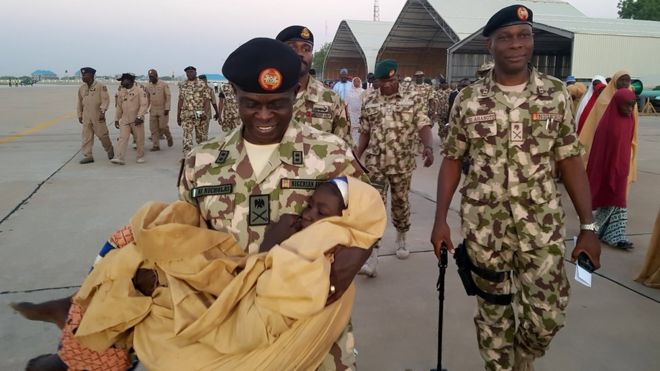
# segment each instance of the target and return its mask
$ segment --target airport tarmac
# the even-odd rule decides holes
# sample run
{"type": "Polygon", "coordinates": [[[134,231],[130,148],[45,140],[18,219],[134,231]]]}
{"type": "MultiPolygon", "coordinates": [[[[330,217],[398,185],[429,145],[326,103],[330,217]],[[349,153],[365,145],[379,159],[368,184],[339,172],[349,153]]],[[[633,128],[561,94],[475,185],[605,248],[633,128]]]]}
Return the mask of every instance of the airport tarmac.
{"type": "MultiPolygon", "coordinates": [[[[75,116],[77,86],[35,86],[15,88],[0,87],[0,210],[0,370],[21,370],[31,357],[56,351],[59,331],[54,325],[25,320],[6,305],[13,301],[42,301],[72,294],[85,276],[100,247],[113,231],[124,224],[138,207],[148,200],[174,201],[177,197],[176,182],[181,156],[181,131],[172,117],[169,123],[176,140],[173,148],[161,144],[161,152],[146,152],[146,164],[135,164],[135,152],[130,148],[125,166],[111,165],[97,139],[94,145],[95,164],[80,165],[80,127],[75,116]]],[[[555,338],[547,355],[536,363],[537,370],[618,370],[645,371],[657,370],[660,363],[660,290],[652,290],[633,281],[641,267],[660,202],[660,117],[641,117],[639,132],[638,180],[630,191],[628,233],[636,248],[629,252],[603,246],[602,267],[594,277],[592,288],[587,288],[573,281],[574,265],[567,261],[566,268],[572,287],[566,327],[555,338]]],[[[377,278],[357,278],[358,292],[353,318],[358,352],[358,367],[362,370],[427,370],[435,365],[437,333],[437,263],[429,242],[435,207],[436,179],[441,157],[437,155],[432,168],[418,168],[414,175],[411,196],[413,225],[409,234],[409,244],[413,252],[408,260],[400,261],[394,255],[395,230],[390,224],[383,239],[377,278]]],[[[476,300],[465,295],[457,275],[454,263],[450,260],[446,286],[444,342],[445,367],[452,371],[483,369],[472,319],[476,300]]],[[[578,222],[570,200],[564,193],[568,237],[577,233],[578,222]]],[[[449,220],[455,243],[461,239],[457,211],[460,199],[455,196],[449,220]]],[[[210,135],[220,135],[219,125],[212,120],[210,135]]],[[[118,131],[109,124],[111,136],[115,144],[118,131]]],[[[112,104],[107,117],[110,123],[114,115],[112,104]]],[[[117,85],[109,87],[112,97],[117,85]]],[[[569,241],[566,254],[573,249],[569,241]]]]}

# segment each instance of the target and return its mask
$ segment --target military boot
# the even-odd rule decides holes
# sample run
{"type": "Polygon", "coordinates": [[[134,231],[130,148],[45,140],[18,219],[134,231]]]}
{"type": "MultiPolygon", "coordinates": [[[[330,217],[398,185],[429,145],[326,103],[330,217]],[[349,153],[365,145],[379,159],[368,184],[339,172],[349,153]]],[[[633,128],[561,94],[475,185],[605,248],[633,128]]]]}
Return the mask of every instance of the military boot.
{"type": "Polygon", "coordinates": [[[406,246],[406,232],[397,232],[397,241],[396,239],[397,247],[396,254],[397,258],[402,259],[406,259],[409,257],[410,253],[406,246]]]}
{"type": "Polygon", "coordinates": [[[371,254],[364,265],[362,267],[359,273],[361,275],[365,275],[369,277],[376,277],[377,273],[378,254],[377,256],[378,249],[373,248],[371,254]]]}
{"type": "Polygon", "coordinates": [[[84,164],[93,163],[94,161],[95,160],[91,157],[85,157],[79,161],[80,164],[84,164]]]}

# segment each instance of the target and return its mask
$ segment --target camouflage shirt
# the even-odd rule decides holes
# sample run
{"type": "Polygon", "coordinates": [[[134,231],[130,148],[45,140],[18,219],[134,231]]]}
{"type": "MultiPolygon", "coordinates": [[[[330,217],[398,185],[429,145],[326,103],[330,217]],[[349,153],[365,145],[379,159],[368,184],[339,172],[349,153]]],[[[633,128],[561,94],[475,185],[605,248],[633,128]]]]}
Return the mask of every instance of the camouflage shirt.
{"type": "Polygon", "coordinates": [[[423,99],[423,101],[426,106],[425,111],[428,112],[434,107],[431,107],[431,102],[434,96],[433,93],[434,90],[432,86],[424,83],[420,84],[413,83],[412,86],[423,99]]]}
{"type": "Polygon", "coordinates": [[[448,104],[450,91],[448,88],[444,90],[436,90],[434,94],[435,95],[434,99],[436,103],[436,111],[439,123],[443,124],[447,123],[449,110],[448,104]]]}
{"type": "Polygon", "coordinates": [[[209,101],[213,98],[210,95],[210,90],[206,83],[198,78],[192,81],[187,80],[179,84],[179,96],[183,101],[182,112],[204,111],[204,102],[207,98],[209,101]]]}
{"type": "Polygon", "coordinates": [[[221,86],[221,91],[220,96],[224,101],[223,109],[222,109],[220,122],[222,131],[224,132],[228,132],[238,127],[241,123],[238,111],[238,103],[236,99],[235,93],[232,87],[229,83],[223,83],[221,86]]]}
{"type": "Polygon", "coordinates": [[[518,246],[524,251],[540,248],[552,243],[560,243],[564,238],[563,218],[564,214],[557,189],[553,178],[552,163],[581,154],[582,150],[576,136],[569,96],[566,89],[561,81],[532,69],[529,81],[522,93],[502,92],[492,79],[492,73],[459,92],[451,111],[448,136],[444,144],[444,153],[447,158],[459,160],[466,156],[470,159],[470,168],[461,190],[462,196],[461,212],[463,232],[466,238],[484,246],[499,250],[503,244],[518,246]],[[515,228],[518,241],[508,240],[505,232],[507,228],[515,228]]]}
{"type": "Polygon", "coordinates": [[[310,77],[306,90],[299,92],[293,107],[294,112],[293,117],[300,122],[305,123],[317,129],[325,132],[334,134],[344,140],[349,146],[353,146],[353,140],[350,131],[350,125],[347,116],[346,108],[344,103],[336,93],[324,86],[322,82],[310,77]]]}
{"type": "Polygon", "coordinates": [[[416,150],[416,144],[419,138],[419,130],[425,126],[432,125],[425,109],[424,99],[412,89],[407,89],[400,87],[398,92],[390,96],[383,96],[379,90],[370,91],[364,96],[360,120],[360,133],[369,135],[369,143],[365,153],[366,167],[375,167],[385,174],[399,174],[411,172],[416,168],[415,158],[416,150]]]}
{"type": "Polygon", "coordinates": [[[279,146],[262,172],[258,175],[253,172],[245,147],[241,129],[236,129],[221,139],[214,139],[194,148],[186,158],[179,183],[179,198],[199,207],[202,216],[211,228],[233,234],[241,246],[251,254],[257,252],[268,224],[279,220],[280,215],[288,213],[300,214],[305,206],[308,198],[320,182],[342,175],[349,175],[368,180],[345,143],[336,136],[325,133],[292,120],[279,146]]]}

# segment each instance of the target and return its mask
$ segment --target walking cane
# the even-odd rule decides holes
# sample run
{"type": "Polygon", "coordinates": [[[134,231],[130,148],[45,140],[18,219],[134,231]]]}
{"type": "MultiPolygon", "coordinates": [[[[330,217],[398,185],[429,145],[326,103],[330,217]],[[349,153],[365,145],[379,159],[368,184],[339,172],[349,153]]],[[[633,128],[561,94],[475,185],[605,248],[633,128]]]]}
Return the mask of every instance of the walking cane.
{"type": "Polygon", "coordinates": [[[436,286],[438,293],[439,302],[438,329],[437,368],[430,370],[433,371],[448,371],[442,367],[442,344],[443,322],[444,295],[445,289],[445,274],[448,263],[448,254],[446,245],[443,241],[440,252],[440,258],[438,262],[439,274],[438,280],[436,286]]]}

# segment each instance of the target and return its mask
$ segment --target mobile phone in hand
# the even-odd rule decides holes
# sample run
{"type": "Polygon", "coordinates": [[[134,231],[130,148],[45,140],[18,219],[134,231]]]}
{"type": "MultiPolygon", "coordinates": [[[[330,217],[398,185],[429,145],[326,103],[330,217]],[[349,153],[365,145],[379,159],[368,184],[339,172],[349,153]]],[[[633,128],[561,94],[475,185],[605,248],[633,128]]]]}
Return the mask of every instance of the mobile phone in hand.
{"type": "Polygon", "coordinates": [[[590,259],[586,253],[583,252],[578,255],[577,264],[584,269],[590,273],[592,273],[596,270],[593,264],[590,259]]]}

